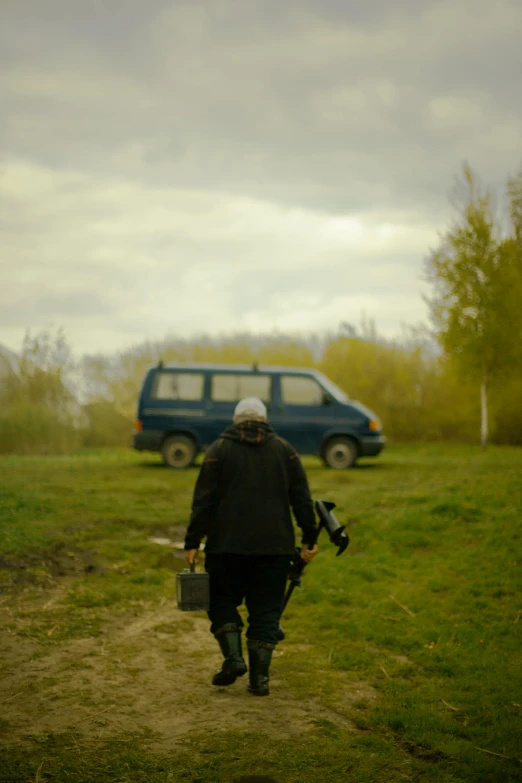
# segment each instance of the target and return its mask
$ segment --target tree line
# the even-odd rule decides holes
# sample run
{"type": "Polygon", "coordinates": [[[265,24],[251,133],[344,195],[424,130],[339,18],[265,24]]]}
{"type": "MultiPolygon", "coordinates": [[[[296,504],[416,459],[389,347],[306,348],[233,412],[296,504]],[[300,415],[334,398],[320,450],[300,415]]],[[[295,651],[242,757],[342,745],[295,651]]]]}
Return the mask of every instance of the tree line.
{"type": "Polygon", "coordinates": [[[425,261],[425,273],[432,290],[428,300],[431,326],[405,327],[400,338],[388,340],[379,335],[372,322],[364,319],[361,324],[343,323],[334,335],[238,334],[223,338],[169,339],[137,345],[116,356],[90,356],[76,362],[62,330],[44,330],[25,337],[17,364],[0,384],[0,451],[16,453],[63,453],[83,447],[130,445],[139,391],[147,369],[158,362],[208,362],[315,367],[327,375],[353,399],[359,399],[379,414],[391,442],[448,441],[522,445],[522,186],[522,172],[507,183],[508,216],[496,216],[492,194],[482,189],[469,167],[465,165],[454,220],[425,261]]]}

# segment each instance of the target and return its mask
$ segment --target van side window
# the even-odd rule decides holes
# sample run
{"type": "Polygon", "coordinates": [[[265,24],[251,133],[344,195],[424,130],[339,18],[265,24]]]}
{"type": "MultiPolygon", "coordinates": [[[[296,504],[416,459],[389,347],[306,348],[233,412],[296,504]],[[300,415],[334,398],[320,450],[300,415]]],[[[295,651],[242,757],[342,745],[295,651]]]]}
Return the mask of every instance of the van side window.
{"type": "Polygon", "coordinates": [[[306,406],[313,405],[318,406],[322,405],[324,392],[317,382],[313,379],[308,377],[290,376],[281,376],[281,383],[283,403],[289,405],[301,405],[306,406]]]}
{"type": "Polygon", "coordinates": [[[159,372],[155,375],[152,392],[152,398],[160,400],[173,400],[194,401],[201,400],[203,396],[204,380],[203,374],[189,373],[159,372]]]}
{"type": "Polygon", "coordinates": [[[269,375],[217,374],[213,374],[211,384],[211,399],[215,402],[237,402],[245,397],[254,396],[260,398],[263,402],[268,403],[271,401],[271,378],[269,375]]]}

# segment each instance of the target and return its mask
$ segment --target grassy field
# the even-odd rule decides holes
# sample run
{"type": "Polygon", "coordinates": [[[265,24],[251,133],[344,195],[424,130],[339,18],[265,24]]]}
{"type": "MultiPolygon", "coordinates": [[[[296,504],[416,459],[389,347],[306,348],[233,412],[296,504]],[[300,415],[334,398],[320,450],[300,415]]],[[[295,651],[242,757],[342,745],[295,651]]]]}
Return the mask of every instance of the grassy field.
{"type": "Polygon", "coordinates": [[[339,520],[347,523],[352,544],[340,559],[325,537],[282,621],[287,635],[274,656],[271,696],[257,700],[246,694],[244,680],[227,689],[213,689],[208,682],[220,659],[205,616],[178,613],[175,598],[175,574],[183,565],[182,553],[158,540],[182,541],[197,470],[178,472],[164,469],[157,458],[120,450],[85,452],[69,457],[5,457],[1,458],[0,519],[0,781],[112,781],[116,783],[174,781],[231,781],[243,774],[270,774],[283,783],[414,781],[508,783],[522,780],[522,618],[521,581],[522,449],[446,446],[397,446],[347,472],[328,471],[315,459],[304,459],[314,498],[335,501],[339,520]]]}

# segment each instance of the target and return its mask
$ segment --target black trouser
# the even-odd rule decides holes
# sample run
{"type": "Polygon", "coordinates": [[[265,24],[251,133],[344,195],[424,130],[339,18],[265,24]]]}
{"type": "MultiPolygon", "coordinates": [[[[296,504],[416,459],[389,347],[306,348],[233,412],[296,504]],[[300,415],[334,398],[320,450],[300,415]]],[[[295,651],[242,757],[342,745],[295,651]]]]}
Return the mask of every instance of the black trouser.
{"type": "Polygon", "coordinates": [[[291,555],[260,555],[218,554],[206,553],[205,566],[210,578],[210,601],[208,615],[211,622],[211,632],[215,633],[225,625],[234,625],[242,629],[243,623],[237,608],[245,601],[248,612],[248,621],[247,638],[277,645],[280,616],[291,559],[291,555]]]}

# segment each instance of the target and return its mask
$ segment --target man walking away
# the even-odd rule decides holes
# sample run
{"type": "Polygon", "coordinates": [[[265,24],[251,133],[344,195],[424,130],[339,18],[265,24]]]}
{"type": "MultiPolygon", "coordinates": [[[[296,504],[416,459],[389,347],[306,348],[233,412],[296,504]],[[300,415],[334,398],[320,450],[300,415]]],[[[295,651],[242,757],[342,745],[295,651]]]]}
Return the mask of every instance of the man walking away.
{"type": "Polygon", "coordinates": [[[308,563],[318,551],[315,543],[317,530],[312,500],[306,475],[298,455],[290,444],[278,436],[268,423],[266,407],[259,398],[249,397],[240,401],[235,409],[233,422],[209,448],[205,456],[194,491],[191,517],[185,540],[185,547],[188,563],[196,561],[201,540],[206,536],[205,567],[209,574],[210,590],[209,618],[212,632],[219,643],[224,659],[221,670],[212,678],[215,686],[228,686],[248,671],[242,654],[241,635],[243,623],[237,608],[245,601],[248,613],[247,643],[250,673],[248,687],[250,693],[260,696],[269,695],[269,669],[273,651],[277,643],[281,609],[291,560],[295,553],[295,539],[291,509],[302,532],[302,557],[308,563]]]}

